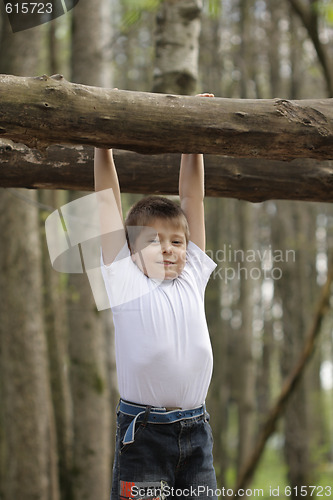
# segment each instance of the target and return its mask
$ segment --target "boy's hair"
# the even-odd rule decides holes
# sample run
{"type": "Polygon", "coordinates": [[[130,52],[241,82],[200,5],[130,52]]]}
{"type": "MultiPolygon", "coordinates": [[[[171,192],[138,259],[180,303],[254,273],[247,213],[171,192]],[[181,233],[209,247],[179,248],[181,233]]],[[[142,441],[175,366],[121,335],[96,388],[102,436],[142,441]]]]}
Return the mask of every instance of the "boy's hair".
{"type": "Polygon", "coordinates": [[[185,215],[179,204],[165,197],[159,196],[148,196],[143,198],[133,205],[130,209],[125,220],[126,237],[130,249],[132,250],[132,247],[140,233],[142,226],[149,226],[150,222],[155,219],[162,219],[174,222],[178,226],[184,231],[187,244],[189,240],[189,226],[185,215]],[[140,226],[139,230],[135,232],[134,226],[140,226]],[[132,226],[134,230],[130,229],[132,226]]]}

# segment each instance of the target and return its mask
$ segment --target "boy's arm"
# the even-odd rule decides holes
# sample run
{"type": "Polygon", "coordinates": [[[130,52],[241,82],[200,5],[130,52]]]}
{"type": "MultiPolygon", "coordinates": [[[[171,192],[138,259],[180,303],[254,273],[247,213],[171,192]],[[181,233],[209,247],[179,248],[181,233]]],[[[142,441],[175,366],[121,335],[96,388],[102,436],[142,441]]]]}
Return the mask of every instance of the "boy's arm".
{"type": "MultiPolygon", "coordinates": [[[[205,252],[205,230],[204,207],[204,162],[202,154],[182,154],[179,181],[179,194],[181,202],[181,206],[186,216],[188,221],[191,241],[205,252]]],[[[209,93],[197,94],[197,97],[214,97],[214,94],[209,93]]]]}
{"type": "Polygon", "coordinates": [[[98,199],[101,234],[101,243],[104,263],[107,265],[113,261],[126,241],[122,215],[122,211],[120,191],[118,177],[113,159],[112,150],[95,148],[94,161],[94,169],[95,189],[98,199]]]}
{"type": "Polygon", "coordinates": [[[189,226],[190,236],[190,240],[205,252],[205,230],[204,207],[204,163],[202,154],[182,154],[179,181],[179,194],[182,208],[186,216],[189,226]]]}

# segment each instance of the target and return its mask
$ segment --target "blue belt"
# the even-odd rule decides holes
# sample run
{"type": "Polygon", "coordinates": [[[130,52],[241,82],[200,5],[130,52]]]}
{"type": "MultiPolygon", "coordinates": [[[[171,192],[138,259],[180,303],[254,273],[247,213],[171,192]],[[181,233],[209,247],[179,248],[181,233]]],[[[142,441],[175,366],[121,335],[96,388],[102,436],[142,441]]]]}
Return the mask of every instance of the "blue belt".
{"type": "Polygon", "coordinates": [[[121,399],[119,405],[120,412],[126,415],[134,417],[127,429],[123,440],[123,444],[126,445],[134,442],[135,424],[139,422],[162,424],[168,424],[183,420],[205,415],[206,409],[204,404],[196,408],[188,410],[182,410],[178,409],[169,411],[165,408],[157,407],[145,406],[127,402],[121,399]]]}

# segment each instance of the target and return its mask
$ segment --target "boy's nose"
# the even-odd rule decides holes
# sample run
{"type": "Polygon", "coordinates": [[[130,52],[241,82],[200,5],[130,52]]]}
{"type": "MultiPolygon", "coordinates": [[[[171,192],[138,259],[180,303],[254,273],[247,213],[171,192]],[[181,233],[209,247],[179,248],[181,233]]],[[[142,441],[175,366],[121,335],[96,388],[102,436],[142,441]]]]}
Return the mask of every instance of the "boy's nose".
{"type": "Polygon", "coordinates": [[[165,253],[171,253],[172,249],[172,247],[170,243],[164,243],[162,247],[162,252],[165,253]]]}

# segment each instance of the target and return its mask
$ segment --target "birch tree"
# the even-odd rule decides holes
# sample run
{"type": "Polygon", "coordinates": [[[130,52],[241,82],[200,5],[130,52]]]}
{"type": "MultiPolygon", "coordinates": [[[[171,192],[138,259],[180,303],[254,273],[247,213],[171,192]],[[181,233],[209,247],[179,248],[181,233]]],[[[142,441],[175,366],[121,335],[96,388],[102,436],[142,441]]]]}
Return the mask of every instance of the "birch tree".
{"type": "Polygon", "coordinates": [[[154,70],[153,92],[172,93],[190,95],[196,92],[198,74],[199,38],[201,24],[200,19],[200,15],[202,8],[202,0],[164,0],[161,4],[156,21],[156,52],[154,70]]]}

